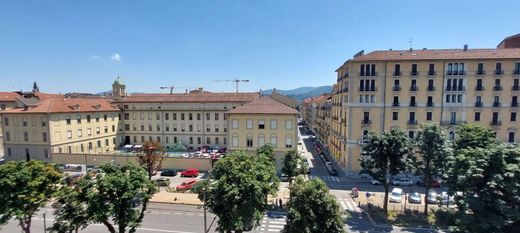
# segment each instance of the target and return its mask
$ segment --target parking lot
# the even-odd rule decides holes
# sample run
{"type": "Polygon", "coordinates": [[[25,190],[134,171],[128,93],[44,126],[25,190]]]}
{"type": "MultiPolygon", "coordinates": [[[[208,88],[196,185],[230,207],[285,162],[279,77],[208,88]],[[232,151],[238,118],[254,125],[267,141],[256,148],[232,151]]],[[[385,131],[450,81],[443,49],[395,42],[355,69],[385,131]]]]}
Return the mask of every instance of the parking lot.
{"type": "Polygon", "coordinates": [[[167,187],[175,188],[175,187],[179,185],[183,182],[195,179],[195,180],[199,181],[205,179],[207,179],[209,174],[202,172],[199,171],[199,175],[196,177],[181,177],[181,174],[182,170],[178,170],[176,176],[161,176],[162,171],[157,172],[157,174],[152,177],[152,180],[156,180],[160,178],[164,178],[170,180],[170,182],[169,186],[162,186],[160,187],[160,191],[166,191],[167,187]]]}

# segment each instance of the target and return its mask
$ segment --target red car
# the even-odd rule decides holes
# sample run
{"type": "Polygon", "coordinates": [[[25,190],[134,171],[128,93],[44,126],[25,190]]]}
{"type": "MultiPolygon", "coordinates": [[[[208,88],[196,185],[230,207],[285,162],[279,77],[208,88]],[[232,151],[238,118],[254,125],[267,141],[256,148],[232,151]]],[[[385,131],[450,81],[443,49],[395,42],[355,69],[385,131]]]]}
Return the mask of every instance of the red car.
{"type": "Polygon", "coordinates": [[[199,171],[196,169],[189,169],[187,170],[186,170],[180,173],[181,175],[181,177],[197,177],[199,175],[199,171]]]}
{"type": "Polygon", "coordinates": [[[189,180],[181,183],[180,185],[176,186],[176,189],[179,191],[183,191],[191,189],[197,182],[197,180],[191,179],[193,180],[189,180]]]}

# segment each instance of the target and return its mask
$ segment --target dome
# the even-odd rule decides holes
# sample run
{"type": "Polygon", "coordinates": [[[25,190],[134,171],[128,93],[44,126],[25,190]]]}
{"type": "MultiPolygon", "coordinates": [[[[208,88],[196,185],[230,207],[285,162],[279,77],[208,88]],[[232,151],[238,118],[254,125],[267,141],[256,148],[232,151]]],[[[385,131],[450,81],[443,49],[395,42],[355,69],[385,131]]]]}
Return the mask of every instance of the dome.
{"type": "Polygon", "coordinates": [[[116,80],[114,81],[113,85],[125,85],[123,81],[121,80],[119,76],[118,76],[116,80]]]}

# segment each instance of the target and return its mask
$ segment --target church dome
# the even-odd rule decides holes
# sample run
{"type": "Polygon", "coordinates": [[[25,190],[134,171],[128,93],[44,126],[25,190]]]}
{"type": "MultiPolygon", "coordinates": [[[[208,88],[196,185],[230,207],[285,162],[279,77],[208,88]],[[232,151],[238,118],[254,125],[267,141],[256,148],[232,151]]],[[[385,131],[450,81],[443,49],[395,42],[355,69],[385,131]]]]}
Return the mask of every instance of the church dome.
{"type": "Polygon", "coordinates": [[[114,81],[113,85],[125,85],[123,81],[121,80],[119,76],[118,76],[116,80],[114,81]]]}

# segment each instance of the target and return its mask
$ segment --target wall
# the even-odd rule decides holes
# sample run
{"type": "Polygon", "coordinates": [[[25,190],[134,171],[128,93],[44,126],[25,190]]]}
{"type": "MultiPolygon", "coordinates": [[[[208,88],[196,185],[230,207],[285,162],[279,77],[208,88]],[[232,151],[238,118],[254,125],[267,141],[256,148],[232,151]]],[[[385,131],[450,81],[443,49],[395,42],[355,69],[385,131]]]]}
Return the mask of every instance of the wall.
{"type": "MultiPolygon", "coordinates": [[[[76,154],[66,154],[54,153],[52,156],[52,162],[59,164],[78,164],[97,165],[101,165],[105,163],[110,163],[113,161],[118,164],[125,164],[129,162],[138,164],[135,156],[109,155],[76,154]]],[[[201,158],[172,158],[168,157],[163,159],[162,169],[171,169],[182,170],[194,168],[202,171],[206,171],[211,170],[212,165],[211,159],[201,158]]]]}

